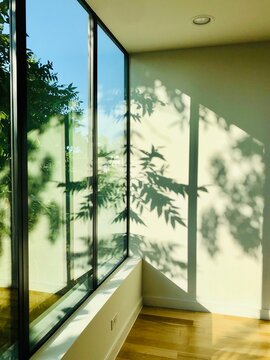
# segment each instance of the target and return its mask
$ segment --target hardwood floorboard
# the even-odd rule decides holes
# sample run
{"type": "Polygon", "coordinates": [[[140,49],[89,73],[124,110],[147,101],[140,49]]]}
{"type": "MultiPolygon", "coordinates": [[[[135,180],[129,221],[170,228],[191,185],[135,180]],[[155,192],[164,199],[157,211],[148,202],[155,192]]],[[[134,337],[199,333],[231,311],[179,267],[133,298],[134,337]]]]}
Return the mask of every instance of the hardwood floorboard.
{"type": "Polygon", "coordinates": [[[156,322],[172,324],[183,325],[188,325],[192,326],[193,324],[193,320],[175,318],[171,316],[162,316],[146,314],[141,314],[140,313],[139,318],[143,320],[156,322]]]}
{"type": "Polygon", "coordinates": [[[125,342],[116,359],[119,360],[166,360],[171,359],[182,360],[270,360],[270,322],[261,320],[216,314],[185,311],[170,309],[144,307],[138,317],[125,342]]]}

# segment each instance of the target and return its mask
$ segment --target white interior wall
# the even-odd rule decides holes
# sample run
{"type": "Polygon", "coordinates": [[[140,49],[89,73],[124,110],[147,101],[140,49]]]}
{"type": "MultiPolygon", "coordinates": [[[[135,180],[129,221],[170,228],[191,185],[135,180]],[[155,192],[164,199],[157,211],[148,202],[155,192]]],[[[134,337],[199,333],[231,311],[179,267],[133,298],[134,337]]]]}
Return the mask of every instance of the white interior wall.
{"type": "MultiPolygon", "coordinates": [[[[268,142],[270,111],[269,105],[270,91],[270,43],[251,44],[132,54],[131,63],[132,118],[131,122],[133,151],[132,160],[132,182],[136,181],[142,170],[142,152],[135,149],[150,151],[153,143],[166,158],[166,176],[174,180],[188,185],[189,198],[167,192],[168,196],[173,196],[186,226],[166,224],[164,211],[159,217],[155,208],[151,209],[151,200],[140,215],[145,225],[131,222],[131,232],[134,236],[131,245],[132,251],[144,257],[144,297],[147,304],[187,308],[238,315],[268,318],[270,305],[269,253],[270,231],[268,223],[269,209],[269,147],[268,142]],[[196,193],[197,186],[205,186],[206,191],[199,191],[199,198],[196,193]]],[[[131,205],[136,208],[136,202],[131,197],[131,205]]],[[[156,170],[160,165],[158,158],[156,170]]],[[[143,176],[141,181],[148,181],[143,176]]]]}

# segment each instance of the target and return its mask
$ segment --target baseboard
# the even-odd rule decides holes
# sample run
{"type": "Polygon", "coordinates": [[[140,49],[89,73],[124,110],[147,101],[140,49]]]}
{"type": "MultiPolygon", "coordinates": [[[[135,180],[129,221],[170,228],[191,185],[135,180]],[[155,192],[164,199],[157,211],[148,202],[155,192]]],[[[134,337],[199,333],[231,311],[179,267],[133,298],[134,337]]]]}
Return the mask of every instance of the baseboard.
{"type": "Polygon", "coordinates": [[[196,301],[188,301],[184,300],[184,301],[177,298],[162,297],[154,296],[144,296],[143,299],[143,304],[146,306],[153,306],[158,307],[169,308],[185,310],[199,311],[203,311],[207,312],[207,309],[203,310],[203,307],[196,301]]]}
{"type": "Polygon", "coordinates": [[[260,314],[260,318],[263,320],[270,320],[270,310],[266,309],[261,309],[260,314]]]}
{"type": "Polygon", "coordinates": [[[143,298],[141,298],[133,310],[130,316],[127,320],[124,326],[117,337],[115,341],[109,350],[107,355],[104,360],[114,360],[119,352],[125,340],[136,320],[142,308],[143,304],[143,298]]]}
{"type": "Polygon", "coordinates": [[[177,298],[173,298],[152,296],[144,296],[143,300],[143,304],[147,306],[152,306],[185,310],[196,311],[208,312],[227,315],[246,317],[253,318],[257,319],[270,320],[270,310],[266,309],[262,309],[249,307],[245,304],[227,304],[217,303],[200,300],[196,301],[188,300],[181,300],[177,298]]]}

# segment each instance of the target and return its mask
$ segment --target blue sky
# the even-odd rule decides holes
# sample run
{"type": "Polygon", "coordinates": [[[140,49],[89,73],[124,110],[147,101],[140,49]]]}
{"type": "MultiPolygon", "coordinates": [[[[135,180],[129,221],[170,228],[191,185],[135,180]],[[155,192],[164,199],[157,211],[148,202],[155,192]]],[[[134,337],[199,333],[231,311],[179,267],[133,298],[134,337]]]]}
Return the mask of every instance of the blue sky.
{"type": "Polygon", "coordinates": [[[53,68],[58,74],[59,83],[66,84],[73,83],[79,90],[81,99],[87,103],[87,82],[88,62],[87,58],[88,54],[88,16],[84,9],[78,4],[76,0],[49,0],[45,1],[37,0],[27,0],[27,32],[28,36],[27,43],[27,47],[31,49],[38,58],[44,63],[48,60],[53,62],[53,68]]]}
{"type": "MultiPolygon", "coordinates": [[[[54,70],[58,74],[59,84],[68,84],[72,83],[79,91],[79,96],[86,108],[88,99],[88,15],[84,8],[75,0],[27,0],[27,32],[28,34],[27,45],[42,62],[52,61],[54,70]]],[[[124,55],[109,38],[100,27],[98,30],[98,65],[99,69],[98,74],[98,89],[103,95],[100,101],[100,106],[108,113],[119,101],[123,100],[124,62],[124,55]]]]}

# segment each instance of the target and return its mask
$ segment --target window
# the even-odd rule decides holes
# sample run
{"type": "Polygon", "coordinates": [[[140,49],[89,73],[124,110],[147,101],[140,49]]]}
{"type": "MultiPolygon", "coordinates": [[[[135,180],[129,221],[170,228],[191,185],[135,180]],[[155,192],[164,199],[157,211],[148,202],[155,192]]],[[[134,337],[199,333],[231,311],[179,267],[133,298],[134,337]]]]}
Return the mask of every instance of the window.
{"type": "Polygon", "coordinates": [[[40,340],[59,322],[59,318],[64,317],[72,311],[74,305],[93,289],[92,267],[93,249],[92,244],[92,221],[89,211],[88,187],[92,184],[92,127],[90,87],[91,80],[87,72],[90,66],[89,41],[91,18],[78,2],[71,0],[50,0],[42,2],[27,0],[27,58],[28,64],[27,71],[28,107],[27,119],[28,133],[28,188],[29,204],[28,219],[29,241],[29,309],[31,345],[33,346],[40,340]]]}
{"type": "Polygon", "coordinates": [[[127,256],[128,204],[127,89],[127,54],[118,42],[83,1],[71,0],[50,0],[41,2],[34,0],[14,0],[10,17],[13,24],[9,32],[9,0],[0,0],[0,85],[1,89],[0,106],[0,163],[0,358],[16,359],[29,357],[127,256]],[[10,66],[9,55],[9,43],[11,48],[12,60],[10,66]]]}
{"type": "Polygon", "coordinates": [[[17,353],[15,346],[17,331],[17,279],[17,265],[15,261],[16,248],[12,238],[12,204],[11,191],[12,187],[11,176],[11,140],[10,136],[11,130],[11,115],[10,92],[10,38],[9,15],[9,1],[0,1],[0,358],[6,359],[15,357],[17,353]]]}
{"type": "Polygon", "coordinates": [[[127,212],[126,191],[127,187],[126,170],[126,111],[125,88],[125,55],[110,38],[102,28],[98,25],[98,38],[97,42],[98,60],[98,105],[97,109],[98,149],[98,202],[99,206],[98,221],[98,280],[101,281],[115,266],[126,254],[127,249],[126,240],[126,224],[127,212]]]}

